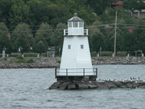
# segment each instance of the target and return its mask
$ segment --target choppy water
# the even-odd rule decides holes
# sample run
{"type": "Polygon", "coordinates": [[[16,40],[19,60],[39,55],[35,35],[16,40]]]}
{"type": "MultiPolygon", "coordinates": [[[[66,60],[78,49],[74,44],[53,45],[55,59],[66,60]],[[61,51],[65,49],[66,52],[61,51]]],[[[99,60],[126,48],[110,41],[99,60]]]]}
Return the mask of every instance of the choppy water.
{"type": "MultiPolygon", "coordinates": [[[[56,81],[54,77],[54,69],[0,69],[0,109],[28,109],[26,108],[33,109],[87,109],[145,109],[145,89],[122,89],[100,90],[96,89],[90,90],[66,90],[68,91],[62,90],[50,90],[48,89],[51,84],[56,81]]],[[[99,77],[97,78],[106,79],[110,79],[108,78],[117,79],[128,79],[131,77],[140,77],[140,78],[145,80],[145,65],[117,65],[116,64],[117,68],[115,68],[115,65],[102,65],[98,66],[93,66],[98,68],[99,77]]]]}

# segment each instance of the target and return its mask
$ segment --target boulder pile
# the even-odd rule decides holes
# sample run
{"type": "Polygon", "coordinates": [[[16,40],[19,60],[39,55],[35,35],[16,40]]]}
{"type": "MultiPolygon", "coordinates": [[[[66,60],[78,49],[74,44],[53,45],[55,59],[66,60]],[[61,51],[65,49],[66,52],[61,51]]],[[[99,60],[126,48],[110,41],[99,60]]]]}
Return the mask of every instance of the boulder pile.
{"type": "Polygon", "coordinates": [[[92,64],[95,65],[101,65],[116,64],[125,64],[126,66],[126,64],[130,65],[134,64],[132,65],[137,64],[145,64],[145,57],[92,57],[92,64]]]}
{"type": "Polygon", "coordinates": [[[67,82],[59,81],[54,83],[48,88],[50,89],[54,89],[67,90],[71,90],[86,89],[106,89],[121,88],[131,88],[129,89],[136,88],[145,88],[145,81],[141,80],[132,81],[132,80],[117,81],[117,80],[100,80],[96,81],[87,81],[89,82],[81,81],[72,81],[74,82],[66,81],[67,82]]]}
{"type": "Polygon", "coordinates": [[[59,67],[59,64],[54,63],[40,64],[42,63],[37,64],[39,63],[30,63],[32,64],[24,63],[25,64],[22,63],[20,64],[0,64],[0,69],[4,69],[13,68],[54,68],[59,67]]]}

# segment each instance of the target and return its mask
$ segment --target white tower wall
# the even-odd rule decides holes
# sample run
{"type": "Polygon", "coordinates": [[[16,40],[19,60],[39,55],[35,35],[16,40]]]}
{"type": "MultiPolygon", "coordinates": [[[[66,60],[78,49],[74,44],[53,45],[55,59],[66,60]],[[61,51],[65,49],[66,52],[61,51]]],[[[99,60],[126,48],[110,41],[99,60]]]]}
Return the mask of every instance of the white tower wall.
{"type": "Polygon", "coordinates": [[[56,75],[59,76],[81,76],[85,77],[86,76],[88,77],[92,76],[96,76],[96,73],[93,68],[92,65],[91,59],[89,46],[88,39],[88,29],[84,29],[84,20],[83,20],[77,16],[76,12],[72,18],[68,20],[68,29],[64,29],[64,40],[63,45],[62,56],[61,60],[60,69],[58,70],[56,75]]]}
{"type": "Polygon", "coordinates": [[[66,68],[69,76],[74,76],[81,75],[79,76],[83,75],[83,69],[85,69],[85,75],[94,75],[93,70],[90,53],[89,45],[88,41],[88,37],[81,37],[75,36],[71,37],[65,37],[64,39],[62,55],[60,68],[60,72],[59,75],[66,75],[66,68]],[[70,49],[67,47],[70,46],[70,49]],[[83,48],[80,47],[83,46],[83,48]]]}

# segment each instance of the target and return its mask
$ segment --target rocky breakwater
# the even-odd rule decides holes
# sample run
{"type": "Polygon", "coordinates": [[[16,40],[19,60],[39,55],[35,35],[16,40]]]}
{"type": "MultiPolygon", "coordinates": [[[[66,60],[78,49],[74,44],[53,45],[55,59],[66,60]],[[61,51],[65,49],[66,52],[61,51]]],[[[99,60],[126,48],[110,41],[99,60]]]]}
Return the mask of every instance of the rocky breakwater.
{"type": "Polygon", "coordinates": [[[137,64],[145,64],[145,57],[93,57],[92,60],[92,64],[95,65],[99,65],[114,64],[130,64],[128,65],[137,64]]]}
{"type": "Polygon", "coordinates": [[[128,80],[121,81],[113,80],[99,80],[97,81],[71,81],[73,82],[68,81],[62,82],[64,81],[59,81],[52,84],[49,88],[50,89],[54,89],[67,90],[71,90],[86,89],[107,89],[122,88],[128,88],[132,89],[137,88],[145,88],[145,81],[141,80],[134,80],[136,81],[128,80]]]}
{"type": "Polygon", "coordinates": [[[0,59],[0,67],[1,69],[12,68],[54,68],[59,67],[60,64],[56,62],[57,58],[56,59],[54,58],[43,58],[37,59],[37,58],[32,60],[34,61],[31,63],[27,63],[28,59],[24,61],[26,62],[22,63],[17,63],[18,59],[17,61],[14,57],[14,59],[6,59],[6,60],[4,59],[0,59]]]}
{"type": "Polygon", "coordinates": [[[43,64],[39,63],[40,64],[34,63],[30,64],[26,63],[23,63],[19,64],[0,64],[0,68],[2,69],[15,68],[55,68],[59,66],[60,65],[54,64],[52,65],[48,63],[49,64],[45,63],[47,64],[43,64]]]}
{"type": "MultiPolygon", "coordinates": [[[[33,62],[29,63],[27,62],[32,58],[25,58],[24,62],[22,63],[18,63],[18,59],[14,58],[8,58],[6,59],[0,58],[0,68],[50,68],[59,67],[60,65],[61,58],[59,57],[44,57],[40,58],[35,58],[34,57],[33,62]]],[[[145,57],[113,57],[115,58],[111,57],[92,57],[92,64],[95,65],[104,65],[115,64],[119,64],[126,65],[126,64],[130,65],[134,64],[132,65],[139,64],[145,64],[145,57]]]]}

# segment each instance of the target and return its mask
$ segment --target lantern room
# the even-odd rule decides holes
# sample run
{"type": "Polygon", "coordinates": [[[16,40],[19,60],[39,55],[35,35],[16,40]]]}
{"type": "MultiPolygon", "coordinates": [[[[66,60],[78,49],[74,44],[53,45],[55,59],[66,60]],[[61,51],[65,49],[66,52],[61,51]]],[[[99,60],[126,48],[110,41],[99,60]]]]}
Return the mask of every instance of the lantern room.
{"type": "Polygon", "coordinates": [[[77,12],[76,14],[75,12],[74,17],[72,17],[72,18],[68,20],[68,29],[64,29],[64,36],[72,36],[76,35],[77,37],[77,35],[82,36],[86,35],[84,36],[88,35],[88,29],[84,29],[84,20],[83,20],[77,16],[77,12]]]}

